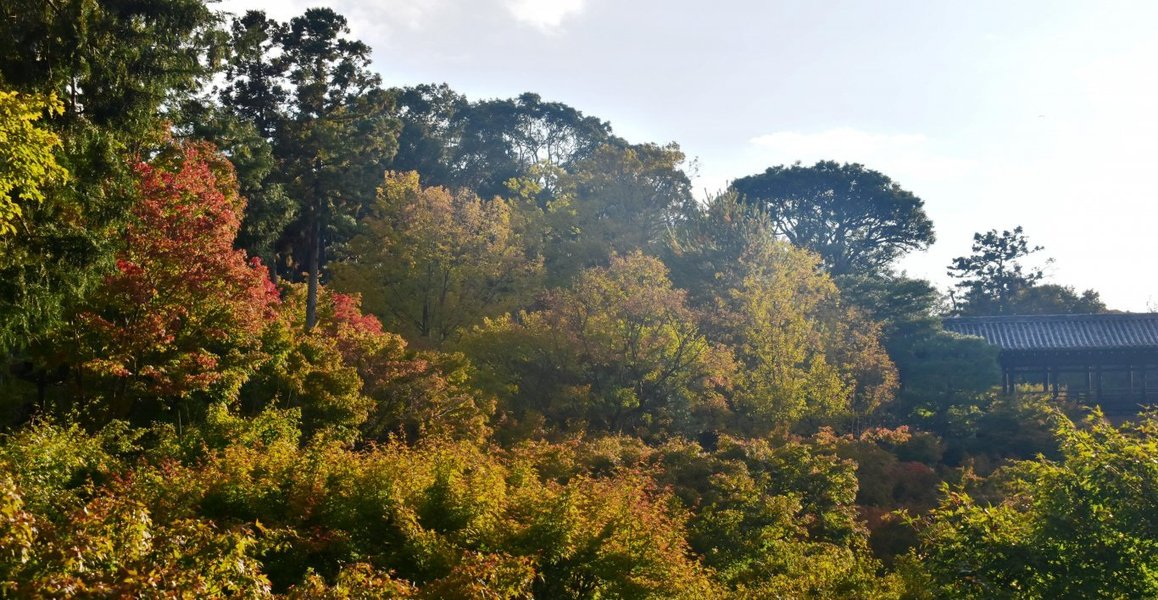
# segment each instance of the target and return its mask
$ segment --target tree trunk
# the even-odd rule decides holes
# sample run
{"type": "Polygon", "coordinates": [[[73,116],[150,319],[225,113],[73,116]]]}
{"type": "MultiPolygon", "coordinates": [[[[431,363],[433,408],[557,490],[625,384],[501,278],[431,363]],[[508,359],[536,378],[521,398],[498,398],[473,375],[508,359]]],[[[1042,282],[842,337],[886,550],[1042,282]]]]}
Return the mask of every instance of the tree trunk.
{"type": "Polygon", "coordinates": [[[308,276],[306,318],[305,330],[309,331],[313,329],[317,321],[317,310],[319,281],[321,236],[320,235],[320,221],[316,213],[311,228],[311,235],[308,265],[308,276]]]}
{"type": "Polygon", "coordinates": [[[280,258],[279,254],[275,252],[272,256],[272,258],[268,267],[269,276],[270,280],[274,286],[278,286],[279,282],[278,265],[280,258]]]}
{"type": "Polygon", "coordinates": [[[310,237],[310,245],[308,263],[308,277],[306,319],[306,331],[312,330],[317,323],[317,308],[320,271],[322,238],[321,233],[321,225],[323,206],[321,182],[322,162],[319,157],[314,157],[313,180],[312,219],[310,237]]]}

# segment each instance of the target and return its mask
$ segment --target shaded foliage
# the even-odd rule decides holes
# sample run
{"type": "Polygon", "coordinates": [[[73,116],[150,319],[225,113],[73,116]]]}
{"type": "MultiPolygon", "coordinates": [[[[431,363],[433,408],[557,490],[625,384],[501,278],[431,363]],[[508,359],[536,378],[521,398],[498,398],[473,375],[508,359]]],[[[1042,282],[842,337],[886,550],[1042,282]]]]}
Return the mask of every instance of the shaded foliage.
{"type": "Polygon", "coordinates": [[[840,164],[830,161],[821,161],[809,168],[799,164],[771,167],[761,174],[736,179],[731,185],[743,200],[767,212],[775,232],[795,245],[814,251],[820,256],[827,270],[836,275],[884,272],[896,258],[912,250],[926,248],[934,241],[933,226],[923,210],[923,201],[884,175],[858,164],[840,164]]]}

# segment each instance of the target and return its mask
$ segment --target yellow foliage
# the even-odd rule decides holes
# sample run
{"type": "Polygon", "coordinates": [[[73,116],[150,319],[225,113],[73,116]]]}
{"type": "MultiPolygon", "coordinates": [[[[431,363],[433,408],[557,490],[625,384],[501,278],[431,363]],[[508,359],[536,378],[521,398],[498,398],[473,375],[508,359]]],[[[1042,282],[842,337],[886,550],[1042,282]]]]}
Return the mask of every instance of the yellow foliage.
{"type": "Polygon", "coordinates": [[[64,105],[53,95],[33,95],[0,91],[0,237],[16,233],[16,223],[24,216],[19,202],[44,202],[43,187],[63,181],[69,174],[56,161],[52,151],[62,143],[58,135],[36,124],[45,114],[62,114],[64,105]]]}

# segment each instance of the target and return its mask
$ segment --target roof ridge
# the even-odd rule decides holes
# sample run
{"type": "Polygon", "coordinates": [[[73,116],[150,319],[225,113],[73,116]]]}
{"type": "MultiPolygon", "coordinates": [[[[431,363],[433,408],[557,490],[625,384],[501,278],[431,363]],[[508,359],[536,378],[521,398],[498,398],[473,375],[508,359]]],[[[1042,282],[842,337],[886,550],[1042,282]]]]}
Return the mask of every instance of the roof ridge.
{"type": "Polygon", "coordinates": [[[990,343],[1007,350],[1130,349],[1158,349],[1158,313],[1099,313],[1094,314],[1040,315],[1005,315],[944,318],[941,323],[946,330],[960,334],[982,337],[990,343]]]}
{"type": "Polygon", "coordinates": [[[1125,312],[1121,313],[1079,313],[1049,314],[1005,315],[957,316],[943,317],[941,321],[975,321],[979,322],[990,321],[1042,320],[1124,320],[1128,319],[1133,320],[1158,319],[1158,313],[1149,312],[1145,313],[1125,312]]]}

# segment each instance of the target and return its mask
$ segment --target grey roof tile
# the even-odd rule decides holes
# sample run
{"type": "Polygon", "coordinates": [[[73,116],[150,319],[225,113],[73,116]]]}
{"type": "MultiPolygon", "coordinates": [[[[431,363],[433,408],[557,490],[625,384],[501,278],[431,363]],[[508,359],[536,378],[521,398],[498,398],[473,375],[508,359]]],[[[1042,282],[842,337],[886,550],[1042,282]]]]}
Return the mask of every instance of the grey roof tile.
{"type": "Polygon", "coordinates": [[[1005,350],[1129,349],[1158,349],[1158,313],[1123,313],[1111,314],[1006,316],[948,318],[943,320],[944,329],[957,333],[981,337],[1005,350]]]}

